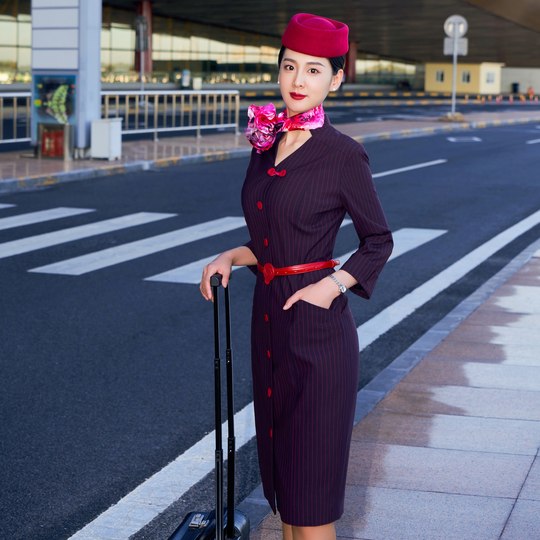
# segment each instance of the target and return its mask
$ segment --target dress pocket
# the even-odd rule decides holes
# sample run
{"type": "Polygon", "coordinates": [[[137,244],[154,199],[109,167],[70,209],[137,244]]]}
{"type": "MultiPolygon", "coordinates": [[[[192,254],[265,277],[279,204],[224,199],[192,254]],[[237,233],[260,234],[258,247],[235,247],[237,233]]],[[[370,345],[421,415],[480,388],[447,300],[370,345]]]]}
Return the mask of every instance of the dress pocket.
{"type": "Polygon", "coordinates": [[[340,314],[344,308],[347,303],[347,299],[344,295],[340,295],[333,300],[329,308],[326,308],[302,299],[298,300],[297,304],[300,304],[307,309],[311,309],[325,313],[335,313],[340,314]]]}

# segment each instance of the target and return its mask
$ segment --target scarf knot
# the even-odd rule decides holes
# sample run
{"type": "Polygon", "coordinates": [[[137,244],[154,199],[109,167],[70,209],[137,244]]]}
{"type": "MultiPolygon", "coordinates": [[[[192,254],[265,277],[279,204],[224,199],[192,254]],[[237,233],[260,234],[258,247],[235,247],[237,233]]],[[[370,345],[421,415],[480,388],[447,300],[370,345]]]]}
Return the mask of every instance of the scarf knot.
{"type": "Polygon", "coordinates": [[[283,131],[306,130],[320,128],[324,123],[324,111],[321,104],[309,110],[288,118],[285,111],[278,114],[274,105],[272,103],[262,106],[250,105],[248,109],[248,125],[246,129],[246,137],[259,154],[266,151],[272,147],[277,136],[277,134],[283,131]]]}

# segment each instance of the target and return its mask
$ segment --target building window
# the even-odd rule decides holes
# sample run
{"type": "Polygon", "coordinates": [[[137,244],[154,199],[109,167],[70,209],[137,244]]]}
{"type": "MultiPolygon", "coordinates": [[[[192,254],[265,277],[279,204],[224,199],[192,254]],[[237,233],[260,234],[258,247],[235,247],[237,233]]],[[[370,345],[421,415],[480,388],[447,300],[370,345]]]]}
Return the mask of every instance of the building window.
{"type": "Polygon", "coordinates": [[[466,84],[471,82],[471,75],[470,71],[463,71],[462,74],[462,83],[464,83],[466,84]]]}
{"type": "Polygon", "coordinates": [[[437,71],[436,72],[436,81],[441,83],[444,82],[444,72],[443,70],[439,70],[437,71]]]}
{"type": "Polygon", "coordinates": [[[490,71],[486,73],[486,83],[489,84],[494,84],[495,82],[495,73],[490,71]]]}

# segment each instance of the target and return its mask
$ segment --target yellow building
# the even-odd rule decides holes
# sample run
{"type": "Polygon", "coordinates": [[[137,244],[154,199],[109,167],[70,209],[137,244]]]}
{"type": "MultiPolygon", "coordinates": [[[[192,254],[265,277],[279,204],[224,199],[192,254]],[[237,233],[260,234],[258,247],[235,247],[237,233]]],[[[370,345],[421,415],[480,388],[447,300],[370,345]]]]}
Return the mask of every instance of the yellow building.
{"type": "MultiPolygon", "coordinates": [[[[499,94],[501,91],[501,73],[503,64],[499,63],[489,63],[471,64],[461,63],[457,63],[457,75],[456,92],[459,94],[499,94]]],[[[452,90],[452,83],[453,65],[450,63],[427,63],[425,66],[425,92],[441,92],[450,93],[452,90]]]]}

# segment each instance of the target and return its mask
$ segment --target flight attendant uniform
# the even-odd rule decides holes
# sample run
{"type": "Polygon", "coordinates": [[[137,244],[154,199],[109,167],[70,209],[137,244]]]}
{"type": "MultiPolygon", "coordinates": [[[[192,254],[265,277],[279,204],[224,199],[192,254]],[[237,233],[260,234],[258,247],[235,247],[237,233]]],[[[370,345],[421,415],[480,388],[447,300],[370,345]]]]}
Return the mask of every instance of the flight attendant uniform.
{"type": "MultiPolygon", "coordinates": [[[[287,299],[296,291],[318,281],[334,271],[329,268],[297,275],[277,276],[268,281],[257,267],[251,269],[257,274],[253,301],[251,342],[254,404],[259,462],[265,496],[274,512],[279,511],[283,522],[296,526],[318,526],[336,521],[343,514],[345,485],[358,382],[359,347],[356,326],[345,294],[338,296],[328,309],[300,300],[287,311],[282,309],[287,299]]],[[[349,290],[364,298],[369,298],[379,274],[392,250],[392,238],[373,183],[367,156],[363,147],[334,128],[326,116],[323,127],[311,130],[311,138],[276,166],[275,159],[281,133],[270,150],[260,153],[253,150],[242,191],[242,204],[251,240],[247,245],[255,255],[260,265],[271,264],[276,267],[332,260],[336,236],[346,213],[351,217],[360,241],[359,249],[341,266],[359,282],[349,290]]]]}

